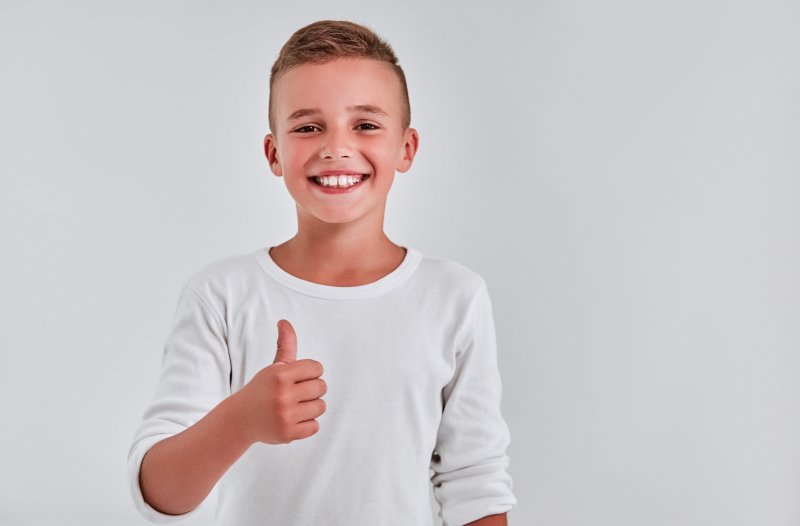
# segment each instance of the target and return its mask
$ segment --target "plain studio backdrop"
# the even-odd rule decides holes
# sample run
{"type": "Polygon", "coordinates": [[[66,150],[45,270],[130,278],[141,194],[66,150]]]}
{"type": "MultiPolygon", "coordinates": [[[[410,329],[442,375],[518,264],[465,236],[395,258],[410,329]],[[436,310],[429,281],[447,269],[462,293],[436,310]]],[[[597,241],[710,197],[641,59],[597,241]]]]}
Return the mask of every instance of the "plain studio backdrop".
{"type": "MultiPolygon", "coordinates": [[[[0,404],[0,525],[143,525],[130,500],[124,471],[133,434],[153,394],[180,287],[197,270],[218,259],[281,243],[295,234],[295,208],[282,180],[269,173],[261,148],[267,125],[268,73],[280,47],[294,30],[317,19],[348,19],[367,24],[391,42],[409,79],[413,124],[421,134],[421,148],[412,170],[395,178],[384,225],[391,240],[429,254],[454,259],[485,276],[493,301],[503,388],[503,414],[511,428],[510,469],[519,506],[510,514],[510,524],[561,526],[721,525],[796,526],[800,521],[800,92],[800,11],[797,2],[580,2],[486,3],[396,2],[1,2],[0,7],[0,234],[2,242],[0,404]]],[[[199,516],[182,524],[211,525],[216,490],[199,516]]]]}

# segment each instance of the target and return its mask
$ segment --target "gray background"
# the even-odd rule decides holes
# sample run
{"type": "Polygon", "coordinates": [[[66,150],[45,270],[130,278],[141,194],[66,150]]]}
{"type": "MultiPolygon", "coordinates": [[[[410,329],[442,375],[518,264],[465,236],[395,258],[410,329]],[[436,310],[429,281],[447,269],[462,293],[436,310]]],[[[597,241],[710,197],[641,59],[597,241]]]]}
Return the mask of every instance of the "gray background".
{"type": "MultiPolygon", "coordinates": [[[[515,525],[737,525],[800,525],[800,279],[800,9],[797,2],[587,2],[483,3],[401,2],[22,2],[0,4],[0,201],[2,360],[0,364],[0,524],[24,525],[140,525],[124,479],[128,447],[158,377],[162,350],[181,286],[196,270],[217,259],[280,243],[295,234],[294,205],[282,181],[269,173],[260,150],[266,122],[268,71],[281,45],[295,29],[320,18],[350,19],[369,25],[392,43],[409,78],[413,124],[421,133],[421,149],[412,170],[396,177],[386,215],[386,232],[395,242],[460,262],[485,276],[493,298],[503,381],[503,411],[511,429],[510,468],[519,505],[509,517],[515,525]]],[[[206,501],[202,515],[185,524],[210,525],[214,502],[206,501]]]]}

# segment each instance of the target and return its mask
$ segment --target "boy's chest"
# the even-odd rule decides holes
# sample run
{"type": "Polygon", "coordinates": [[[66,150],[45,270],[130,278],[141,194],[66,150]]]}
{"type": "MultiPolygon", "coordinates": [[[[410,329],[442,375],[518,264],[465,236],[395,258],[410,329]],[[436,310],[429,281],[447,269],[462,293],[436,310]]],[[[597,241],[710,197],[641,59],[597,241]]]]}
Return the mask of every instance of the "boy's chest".
{"type": "Polygon", "coordinates": [[[409,402],[430,403],[430,397],[438,397],[442,388],[451,380],[455,367],[454,329],[458,321],[453,312],[420,298],[399,299],[393,303],[288,301],[285,297],[278,308],[256,299],[234,323],[228,343],[231,361],[231,392],[239,391],[258,371],[274,363],[277,340],[277,321],[284,318],[291,322],[297,336],[297,359],[311,358],[322,363],[328,392],[325,397],[360,398],[385,392],[409,402]]]}

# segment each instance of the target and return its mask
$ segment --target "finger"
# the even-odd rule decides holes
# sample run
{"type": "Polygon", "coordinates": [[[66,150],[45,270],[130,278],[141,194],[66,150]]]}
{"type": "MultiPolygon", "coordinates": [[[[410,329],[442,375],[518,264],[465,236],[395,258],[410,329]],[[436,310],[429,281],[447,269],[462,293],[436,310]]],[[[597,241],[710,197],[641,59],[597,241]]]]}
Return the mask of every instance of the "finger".
{"type": "Polygon", "coordinates": [[[295,383],[318,378],[323,374],[323,366],[319,361],[311,359],[302,359],[288,365],[291,365],[282,372],[295,383]]]}
{"type": "Polygon", "coordinates": [[[298,423],[294,428],[293,440],[303,439],[311,436],[315,434],[319,431],[320,427],[319,423],[315,420],[309,420],[302,422],[298,423]]]}
{"type": "Polygon", "coordinates": [[[294,415],[297,421],[300,422],[316,418],[324,414],[327,408],[325,400],[320,399],[313,400],[299,403],[295,412],[294,415]]]}
{"type": "Polygon", "coordinates": [[[324,380],[317,378],[296,383],[295,390],[296,400],[300,402],[308,401],[317,399],[323,396],[327,391],[327,387],[324,380]]]}
{"type": "Polygon", "coordinates": [[[273,363],[292,363],[296,361],[297,353],[297,338],[293,327],[288,320],[282,319],[278,321],[278,335],[276,356],[273,363]]]}

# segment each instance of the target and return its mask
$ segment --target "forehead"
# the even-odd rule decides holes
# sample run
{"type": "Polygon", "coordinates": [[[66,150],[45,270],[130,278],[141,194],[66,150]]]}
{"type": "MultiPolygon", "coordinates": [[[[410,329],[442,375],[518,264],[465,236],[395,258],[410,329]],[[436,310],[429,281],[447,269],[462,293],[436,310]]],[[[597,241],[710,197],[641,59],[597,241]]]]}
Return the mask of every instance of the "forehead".
{"type": "Polygon", "coordinates": [[[278,120],[285,121],[289,115],[301,109],[310,108],[320,109],[323,113],[343,110],[358,106],[369,105],[381,107],[388,113],[390,118],[401,119],[402,91],[399,78],[390,64],[372,59],[358,58],[341,58],[322,64],[302,64],[291,69],[279,77],[274,83],[272,96],[275,104],[274,109],[278,120]]]}

